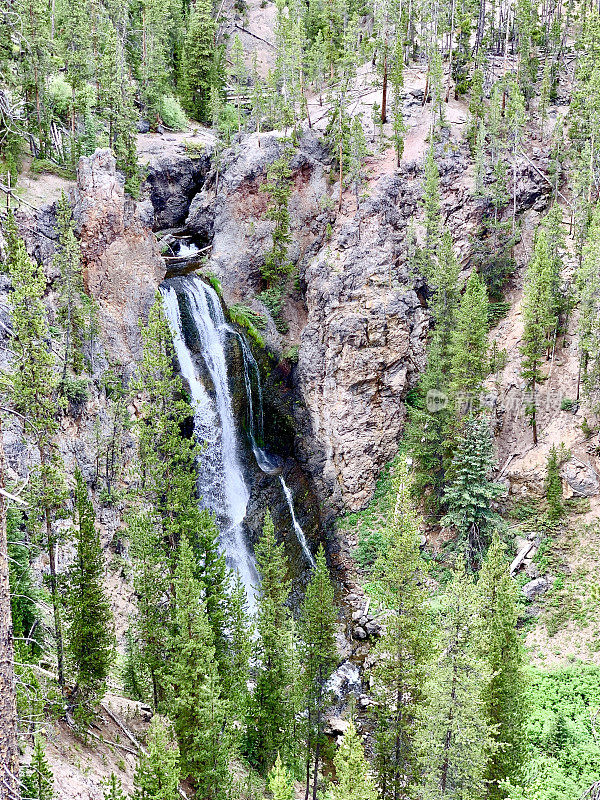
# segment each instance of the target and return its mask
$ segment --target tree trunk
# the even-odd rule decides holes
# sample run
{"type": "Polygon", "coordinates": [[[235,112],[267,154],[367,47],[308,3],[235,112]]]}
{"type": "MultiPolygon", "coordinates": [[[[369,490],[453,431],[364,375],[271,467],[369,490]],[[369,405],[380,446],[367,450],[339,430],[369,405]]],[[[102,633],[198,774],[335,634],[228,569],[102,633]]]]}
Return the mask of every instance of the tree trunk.
{"type": "Polygon", "coordinates": [[[58,683],[64,695],[65,684],[64,671],[64,654],[60,608],[60,600],[58,590],[58,584],[56,570],[56,549],[55,544],[51,530],[51,524],[50,513],[47,508],[45,512],[47,537],[50,571],[50,582],[54,621],[57,653],[57,663],[58,683]]]}
{"type": "Polygon", "coordinates": [[[388,64],[387,45],[386,47],[384,56],[383,73],[382,95],[381,116],[381,122],[382,124],[386,123],[387,119],[387,94],[388,72],[388,64]]]}
{"type": "MultiPolygon", "coordinates": [[[[10,600],[9,569],[6,518],[7,505],[4,496],[0,494],[0,768],[2,772],[0,780],[0,796],[9,800],[19,800],[20,796],[16,688],[14,668],[13,633],[10,600]]],[[[1,422],[0,418],[0,488],[4,489],[5,485],[4,473],[5,469],[1,422]]]]}

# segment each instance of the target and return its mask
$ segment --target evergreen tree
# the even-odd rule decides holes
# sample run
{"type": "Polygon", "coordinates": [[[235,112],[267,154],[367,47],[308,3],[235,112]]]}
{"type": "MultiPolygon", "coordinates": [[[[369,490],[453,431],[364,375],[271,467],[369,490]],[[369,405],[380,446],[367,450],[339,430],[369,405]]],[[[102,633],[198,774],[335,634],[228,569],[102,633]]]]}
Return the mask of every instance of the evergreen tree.
{"type": "Polygon", "coordinates": [[[591,225],[584,248],[582,261],[577,273],[577,291],[579,302],[579,317],[578,326],[580,357],[580,370],[586,394],[596,401],[596,393],[599,385],[600,367],[600,329],[597,324],[600,308],[600,205],[594,209],[591,225]]]}
{"type": "Polygon", "coordinates": [[[420,780],[420,754],[416,738],[418,717],[426,701],[424,690],[426,668],[431,656],[431,637],[426,592],[423,582],[425,566],[419,554],[420,520],[412,506],[407,462],[401,461],[393,475],[391,512],[384,533],[385,548],[373,567],[374,582],[372,589],[373,597],[386,609],[385,632],[377,644],[377,660],[373,678],[376,702],[375,767],[380,797],[385,800],[406,795],[408,790],[414,794],[420,780]]]}
{"type": "Polygon", "coordinates": [[[58,534],[53,523],[62,513],[66,497],[63,475],[63,462],[54,439],[58,431],[56,361],[52,350],[50,332],[43,300],[46,284],[42,271],[28,256],[23,242],[18,236],[15,222],[9,214],[6,230],[8,249],[7,266],[12,285],[12,326],[11,349],[16,367],[3,375],[0,387],[14,409],[24,420],[24,439],[27,443],[30,436],[37,451],[40,463],[31,471],[28,492],[30,512],[28,523],[36,531],[42,528],[49,558],[50,588],[53,610],[59,684],[64,688],[64,663],[61,608],[56,567],[56,553],[58,534]]]}
{"type": "Polygon", "coordinates": [[[334,589],[330,579],[322,545],[320,545],[316,557],[316,565],[307,589],[302,610],[301,637],[301,657],[304,668],[303,675],[307,714],[306,778],[307,782],[306,795],[308,799],[310,779],[310,765],[313,760],[313,800],[317,798],[318,772],[323,742],[324,711],[327,701],[326,684],[335,666],[336,661],[334,589]]]}
{"type": "Polygon", "coordinates": [[[139,755],[134,777],[134,791],[132,796],[133,800],[179,800],[179,754],[177,746],[172,740],[170,728],[165,718],[155,714],[150,724],[147,736],[147,752],[139,755]]]}
{"type": "Polygon", "coordinates": [[[295,795],[292,777],[281,761],[281,758],[278,752],[274,766],[271,769],[268,776],[268,787],[273,797],[273,800],[294,800],[295,795]]]}
{"type": "Polygon", "coordinates": [[[480,655],[486,663],[489,677],[483,692],[484,711],[492,737],[492,745],[488,753],[485,776],[487,783],[486,797],[490,800],[504,800],[505,794],[501,787],[504,780],[518,781],[526,754],[525,724],[527,711],[526,702],[526,682],[523,670],[524,660],[517,630],[517,587],[509,575],[504,546],[496,535],[481,568],[477,585],[481,624],[480,643],[480,655]]]}
{"type": "Polygon", "coordinates": [[[491,509],[491,504],[504,490],[503,486],[490,480],[489,475],[495,464],[493,448],[493,440],[488,421],[484,417],[478,418],[471,417],[465,423],[463,433],[459,438],[449,477],[449,481],[444,493],[444,500],[449,511],[443,519],[443,524],[454,527],[458,532],[461,545],[465,548],[468,560],[472,564],[480,560],[491,538],[492,533],[501,521],[499,515],[491,509]]]}
{"type": "Polygon", "coordinates": [[[256,627],[257,631],[256,650],[257,671],[255,687],[247,720],[248,752],[251,761],[266,773],[274,763],[279,752],[284,752],[284,763],[294,745],[290,738],[290,718],[287,696],[292,677],[289,672],[288,646],[290,625],[290,614],[286,604],[290,593],[290,583],[287,577],[287,565],[283,544],[277,544],[271,515],[267,510],[261,536],[255,547],[255,556],[261,579],[257,601],[256,627]]]}
{"type": "Polygon", "coordinates": [[[229,770],[228,756],[227,703],[222,699],[211,629],[202,597],[202,586],[193,575],[194,559],[192,550],[184,534],[179,547],[179,556],[175,577],[175,599],[174,632],[170,642],[170,654],[168,658],[167,677],[170,686],[168,704],[179,746],[181,775],[191,778],[198,795],[209,800],[219,800],[228,796],[227,791],[229,770]]]}
{"type": "Polygon", "coordinates": [[[263,279],[269,284],[276,283],[292,270],[292,265],[288,258],[288,248],[292,240],[290,229],[290,214],[288,208],[288,204],[291,193],[291,179],[292,175],[289,165],[290,154],[286,151],[268,166],[266,182],[261,186],[261,191],[266,192],[269,198],[266,215],[267,219],[274,223],[272,234],[272,246],[265,254],[264,266],[261,270],[263,279]]]}
{"type": "Polygon", "coordinates": [[[437,256],[432,259],[430,267],[430,279],[433,292],[430,305],[434,329],[428,349],[426,369],[419,382],[419,401],[409,409],[409,421],[405,436],[415,463],[413,485],[415,496],[422,497],[424,488],[431,487],[432,493],[427,496],[427,503],[435,507],[440,502],[447,469],[452,452],[452,431],[454,424],[454,410],[449,382],[451,371],[451,345],[459,302],[458,276],[459,266],[453,251],[451,237],[447,231],[442,237],[437,256]]]}
{"type": "Polygon", "coordinates": [[[472,272],[467,282],[456,317],[455,329],[452,336],[451,346],[452,386],[456,395],[463,395],[470,406],[478,407],[482,384],[488,372],[488,304],[487,291],[484,283],[476,272],[472,272]]]}
{"type": "Polygon", "coordinates": [[[11,617],[12,621],[15,652],[19,661],[37,660],[43,642],[42,617],[38,606],[40,591],[34,582],[30,562],[30,545],[26,540],[21,527],[23,522],[21,513],[10,507],[7,511],[6,527],[7,531],[11,617]]]}
{"type": "Polygon", "coordinates": [[[170,611],[164,600],[171,588],[168,570],[165,563],[160,526],[153,513],[140,511],[128,517],[127,523],[133,571],[133,584],[136,595],[136,612],[133,618],[127,657],[126,671],[129,676],[127,682],[139,697],[143,692],[143,699],[149,699],[156,711],[164,695],[162,673],[167,653],[170,611]]]}
{"type": "Polygon", "coordinates": [[[104,800],[126,800],[125,796],[123,792],[121,782],[113,772],[104,783],[105,787],[104,792],[104,800]]]}
{"type": "Polygon", "coordinates": [[[436,252],[441,234],[441,205],[438,168],[435,161],[433,143],[432,143],[427,153],[425,164],[423,202],[425,213],[425,245],[427,254],[429,258],[436,252]]]}
{"type": "Polygon", "coordinates": [[[53,778],[53,774],[45,757],[43,737],[39,732],[35,732],[34,743],[32,756],[29,764],[24,770],[21,778],[23,788],[22,792],[23,796],[27,800],[50,800],[54,797],[53,778]]]}
{"type": "Polygon", "coordinates": [[[77,375],[83,370],[83,358],[82,347],[85,330],[85,307],[89,301],[84,293],[81,266],[80,247],[74,233],[74,223],[70,204],[63,191],[57,207],[58,245],[53,264],[58,267],[60,272],[58,317],[65,331],[63,383],[66,377],[68,369],[73,369],[77,375]]]}
{"type": "Polygon", "coordinates": [[[213,79],[213,68],[215,49],[215,23],[212,16],[212,4],[207,0],[195,0],[192,7],[184,42],[181,72],[180,93],[183,106],[192,117],[199,121],[207,121],[210,107],[210,90],[213,79]]]}
{"type": "Polygon", "coordinates": [[[325,793],[325,800],[377,800],[377,792],[365,754],[363,744],[357,732],[353,721],[351,720],[346,728],[339,747],[334,758],[334,764],[336,776],[336,784],[325,793]]]}
{"type": "Polygon", "coordinates": [[[439,640],[439,653],[432,667],[426,688],[430,703],[423,716],[420,734],[423,756],[424,787],[423,800],[441,800],[446,797],[455,800],[482,800],[485,788],[484,774],[490,741],[482,700],[482,690],[487,677],[484,666],[476,652],[478,635],[474,587],[463,566],[458,570],[443,597],[438,628],[439,640]]]}
{"type": "Polygon", "coordinates": [[[521,366],[521,375],[526,381],[530,396],[530,402],[527,409],[528,416],[533,432],[533,442],[537,445],[537,402],[536,391],[539,384],[546,379],[541,368],[548,345],[548,338],[556,327],[556,316],[552,296],[552,266],[546,234],[543,229],[539,229],[537,234],[534,253],[526,271],[523,302],[522,306],[523,310],[524,326],[522,343],[520,348],[522,357],[521,366]]]}
{"type": "Polygon", "coordinates": [[[244,721],[249,701],[248,684],[250,676],[250,660],[252,652],[252,641],[254,629],[253,619],[248,611],[246,592],[239,573],[236,571],[228,600],[227,624],[229,631],[229,643],[227,655],[227,671],[224,677],[224,696],[229,699],[233,710],[244,721]]]}
{"type": "Polygon", "coordinates": [[[546,469],[545,490],[546,497],[548,504],[548,515],[551,520],[555,521],[561,518],[564,513],[564,509],[562,501],[562,482],[560,474],[560,466],[556,447],[552,446],[547,461],[546,469]]]}
{"type": "Polygon", "coordinates": [[[73,702],[83,709],[89,710],[102,697],[114,655],[114,640],[112,614],[103,586],[104,560],[99,535],[95,525],[95,514],[81,473],[78,468],[75,473],[75,517],[76,527],[74,533],[76,548],[75,560],[69,572],[67,601],[68,617],[67,646],[75,680],[75,688],[72,696],[73,702]]]}

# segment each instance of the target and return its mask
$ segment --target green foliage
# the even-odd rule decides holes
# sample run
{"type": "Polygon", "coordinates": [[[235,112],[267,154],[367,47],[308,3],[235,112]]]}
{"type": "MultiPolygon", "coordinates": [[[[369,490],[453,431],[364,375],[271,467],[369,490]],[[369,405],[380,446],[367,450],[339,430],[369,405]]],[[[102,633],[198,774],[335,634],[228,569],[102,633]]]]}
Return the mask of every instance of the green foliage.
{"type": "Polygon", "coordinates": [[[328,789],[324,796],[324,800],[376,800],[377,792],[365,754],[363,744],[357,732],[352,719],[348,724],[334,759],[336,781],[335,785],[328,789]]]}
{"type": "Polygon", "coordinates": [[[388,519],[383,534],[385,546],[373,567],[373,583],[369,586],[370,595],[387,611],[385,631],[377,643],[377,659],[374,676],[376,706],[375,749],[374,764],[380,796],[385,800],[398,796],[407,779],[411,787],[418,784],[420,777],[421,753],[416,739],[417,727],[426,700],[425,689],[426,668],[432,653],[430,622],[426,606],[426,592],[423,582],[426,567],[419,554],[421,520],[412,506],[410,481],[406,462],[402,459],[396,467],[392,480],[392,502],[388,519]]]}
{"type": "Polygon", "coordinates": [[[179,800],[179,752],[176,744],[172,739],[170,727],[164,717],[154,715],[150,724],[146,741],[147,753],[139,755],[134,777],[134,791],[132,796],[133,800],[179,800]]]}
{"type": "Polygon", "coordinates": [[[537,386],[546,379],[541,369],[545,353],[549,346],[549,341],[555,330],[557,322],[552,261],[545,230],[541,227],[537,234],[534,253],[526,271],[523,305],[524,328],[522,344],[520,348],[522,357],[521,374],[526,381],[531,395],[528,410],[528,415],[533,431],[534,444],[537,443],[536,390],[537,386]]]}
{"type": "Polygon", "coordinates": [[[451,346],[452,385],[455,393],[462,396],[477,409],[482,383],[488,372],[488,301],[486,288],[478,273],[472,272],[468,280],[456,316],[455,328],[452,334],[451,346]]]}
{"type": "Polygon", "coordinates": [[[504,800],[505,795],[501,787],[505,780],[517,781],[521,774],[526,753],[525,727],[527,716],[526,685],[523,667],[524,658],[517,630],[516,585],[509,575],[505,549],[496,535],[491,545],[481,569],[477,585],[480,624],[479,653],[487,668],[489,676],[482,694],[484,712],[492,738],[493,747],[488,752],[485,774],[488,784],[486,796],[491,800],[504,800]]]}
{"type": "Polygon", "coordinates": [[[585,790],[595,782],[600,771],[600,753],[592,727],[592,720],[600,704],[600,668],[590,665],[578,665],[552,671],[529,669],[527,696],[529,707],[526,728],[529,756],[525,770],[522,795],[515,789],[508,792],[510,800],[568,800],[582,796],[585,790]]]}
{"type": "Polygon", "coordinates": [[[11,595],[11,610],[16,653],[19,660],[37,660],[40,654],[43,641],[43,632],[41,616],[38,606],[40,591],[34,582],[30,564],[30,545],[22,529],[23,519],[19,511],[9,508],[7,514],[7,531],[10,589],[11,595]]]}
{"type": "Polygon", "coordinates": [[[255,657],[257,662],[256,683],[247,720],[247,750],[250,761],[266,774],[275,762],[278,753],[284,753],[284,763],[288,759],[296,744],[291,740],[290,709],[287,700],[287,692],[292,679],[289,669],[290,614],[287,604],[290,592],[290,583],[287,577],[288,568],[283,544],[277,544],[272,518],[267,510],[261,536],[255,547],[256,562],[261,576],[256,617],[256,632],[255,657]]]}
{"type": "Polygon", "coordinates": [[[44,749],[44,741],[42,736],[39,732],[35,732],[33,751],[30,763],[23,771],[21,778],[23,785],[23,796],[29,800],[50,800],[54,797],[53,778],[53,774],[46,759],[44,749]]]}
{"type": "Polygon", "coordinates": [[[383,531],[394,498],[392,492],[392,475],[397,462],[393,461],[385,466],[378,478],[372,500],[364,510],[350,513],[338,518],[336,523],[340,533],[357,530],[358,534],[358,547],[355,557],[360,567],[367,569],[375,562],[385,546],[383,531]]]}
{"type": "Polygon", "coordinates": [[[545,490],[546,497],[548,504],[548,515],[551,521],[555,521],[561,518],[564,513],[564,509],[562,501],[562,480],[560,474],[560,466],[556,447],[552,446],[547,461],[546,469],[545,490]]]}
{"type": "Polygon", "coordinates": [[[442,524],[452,526],[457,530],[461,546],[465,549],[468,561],[472,564],[480,561],[491,539],[491,535],[501,522],[500,517],[491,507],[492,502],[505,491],[503,486],[490,480],[490,474],[495,465],[492,434],[487,419],[470,417],[465,423],[462,435],[458,439],[457,448],[450,471],[448,484],[443,495],[448,509],[442,524]]]}
{"type": "Polygon", "coordinates": [[[187,27],[183,48],[181,69],[180,90],[182,105],[192,118],[201,121],[208,121],[210,108],[210,93],[211,85],[215,85],[214,76],[214,58],[215,54],[214,41],[215,24],[212,15],[212,5],[206,0],[199,0],[192,7],[191,13],[187,27]]]}
{"type": "Polygon", "coordinates": [[[288,203],[291,193],[291,181],[292,175],[289,165],[290,156],[289,152],[285,152],[268,166],[266,182],[261,186],[261,191],[267,193],[269,198],[266,214],[266,218],[274,223],[274,227],[272,231],[272,246],[265,254],[265,260],[261,272],[263,279],[270,285],[277,282],[284,276],[290,272],[293,266],[288,257],[288,248],[291,242],[290,223],[290,216],[288,208],[288,203]]]}
{"type": "Polygon", "coordinates": [[[483,688],[489,677],[484,663],[477,651],[479,636],[476,598],[472,580],[461,564],[441,598],[441,607],[436,628],[439,650],[429,675],[426,690],[429,704],[423,711],[419,728],[419,737],[423,757],[424,789],[422,797],[426,800],[438,800],[442,796],[459,800],[477,800],[485,796],[485,771],[487,758],[491,748],[490,733],[481,698],[483,688]]]}
{"type": "Polygon", "coordinates": [[[123,792],[121,782],[113,772],[104,782],[104,800],[125,800],[125,796],[123,792]]]}
{"type": "Polygon", "coordinates": [[[75,180],[76,175],[73,168],[56,164],[48,159],[40,158],[34,158],[30,165],[30,172],[35,175],[42,174],[52,174],[64,179],[71,180],[75,180]]]}
{"type": "Polygon", "coordinates": [[[316,790],[319,765],[324,739],[323,729],[324,723],[324,713],[328,699],[326,684],[336,664],[337,658],[335,634],[336,612],[334,602],[334,589],[329,574],[322,544],[320,545],[316,557],[315,567],[307,588],[301,613],[300,630],[300,657],[303,668],[303,681],[304,703],[307,713],[306,738],[306,766],[308,775],[312,756],[313,760],[313,785],[316,790]]]}
{"type": "Polygon", "coordinates": [[[281,758],[278,752],[277,757],[274,765],[271,769],[268,776],[268,786],[274,800],[294,800],[295,795],[292,777],[281,761],[281,758]]]}
{"type": "Polygon", "coordinates": [[[244,328],[251,339],[259,347],[264,348],[265,344],[265,340],[260,331],[265,329],[266,325],[266,320],[263,315],[255,311],[248,306],[243,304],[234,304],[228,308],[229,317],[232,322],[244,328]]]}
{"type": "Polygon", "coordinates": [[[169,642],[169,652],[165,676],[168,684],[167,705],[179,745],[181,773],[183,777],[190,777],[199,795],[210,800],[220,800],[227,797],[229,767],[228,763],[229,733],[227,723],[228,705],[222,697],[212,632],[203,598],[202,584],[194,577],[194,554],[184,534],[179,549],[179,556],[174,580],[175,588],[174,631],[169,642]]]}
{"type": "Polygon", "coordinates": [[[188,126],[188,122],[184,112],[178,100],[174,97],[170,95],[165,95],[160,98],[158,112],[163,123],[168,128],[177,131],[186,130],[188,126]]]}
{"type": "Polygon", "coordinates": [[[74,519],[76,526],[74,532],[76,555],[68,577],[67,608],[67,649],[75,681],[72,702],[84,711],[91,710],[104,694],[106,682],[113,659],[115,646],[111,608],[103,587],[104,571],[104,560],[98,532],[95,526],[95,513],[81,472],[77,469],[75,473],[74,519]]]}

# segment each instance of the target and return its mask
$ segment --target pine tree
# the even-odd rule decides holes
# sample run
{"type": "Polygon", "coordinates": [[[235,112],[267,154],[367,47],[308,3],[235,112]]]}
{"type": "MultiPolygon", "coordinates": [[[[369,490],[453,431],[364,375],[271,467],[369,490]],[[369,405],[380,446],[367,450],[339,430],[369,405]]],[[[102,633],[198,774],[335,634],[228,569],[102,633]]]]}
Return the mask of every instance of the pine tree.
{"type": "Polygon", "coordinates": [[[147,752],[140,755],[135,769],[133,800],[179,800],[179,754],[177,746],[172,740],[170,727],[165,718],[155,714],[150,724],[147,736],[147,752]]]}
{"type": "Polygon", "coordinates": [[[103,695],[107,679],[114,656],[114,640],[112,614],[103,586],[104,560],[99,535],[95,525],[95,514],[81,473],[78,468],[75,473],[75,517],[76,527],[74,533],[76,548],[75,560],[69,572],[67,601],[68,617],[67,647],[75,680],[75,688],[71,698],[81,709],[90,710],[103,695]]]}
{"type": "Polygon", "coordinates": [[[273,797],[273,800],[294,800],[295,795],[292,778],[289,772],[284,766],[278,753],[274,766],[271,769],[268,776],[268,787],[273,797]]]}
{"type": "Polygon", "coordinates": [[[490,750],[490,738],[482,701],[482,690],[488,677],[484,665],[475,651],[479,635],[473,583],[461,566],[443,596],[438,629],[439,641],[439,653],[432,667],[426,687],[430,702],[421,721],[420,736],[423,755],[424,788],[422,800],[441,800],[446,797],[455,800],[481,800],[484,795],[486,758],[490,750]]]}
{"type": "Polygon", "coordinates": [[[224,677],[224,696],[228,698],[235,713],[244,721],[249,702],[248,685],[250,674],[250,660],[252,652],[252,641],[254,629],[253,619],[248,611],[246,592],[240,576],[236,571],[228,600],[227,624],[229,631],[229,640],[227,654],[227,670],[224,677]]]}
{"type": "Polygon", "coordinates": [[[126,800],[125,796],[123,792],[121,782],[113,772],[104,783],[105,788],[104,791],[104,800],[126,800]]]}
{"type": "Polygon", "coordinates": [[[247,720],[248,752],[251,761],[266,773],[275,762],[278,752],[283,752],[284,763],[295,743],[290,741],[289,710],[286,694],[293,677],[289,674],[288,646],[290,625],[290,615],[287,605],[290,589],[290,583],[287,577],[288,568],[283,544],[277,544],[271,515],[267,510],[261,536],[255,547],[255,556],[261,579],[257,601],[256,627],[257,631],[256,650],[257,670],[255,687],[247,720]]]}
{"type": "Polygon", "coordinates": [[[402,112],[402,90],[404,83],[404,66],[402,37],[398,33],[396,36],[392,60],[390,67],[390,81],[392,88],[392,125],[394,146],[396,153],[397,165],[400,166],[401,161],[404,149],[404,135],[406,131],[406,127],[402,112]]]}
{"type": "Polygon", "coordinates": [[[30,474],[28,497],[31,512],[27,523],[36,531],[42,528],[49,559],[51,595],[53,610],[59,684],[64,688],[64,663],[61,608],[56,569],[56,550],[59,536],[52,522],[62,513],[66,494],[64,484],[62,459],[55,440],[58,430],[56,361],[50,344],[51,338],[43,299],[46,286],[45,278],[41,270],[28,256],[23,241],[19,238],[14,221],[10,215],[6,228],[8,248],[7,268],[12,284],[12,326],[11,349],[16,367],[3,375],[0,387],[15,411],[24,418],[24,441],[31,437],[40,461],[30,474]]]}
{"type": "Polygon", "coordinates": [[[377,800],[377,792],[368,762],[365,756],[363,744],[357,732],[353,721],[351,720],[346,728],[339,747],[334,757],[334,764],[336,776],[336,784],[325,793],[325,800],[377,800]]]}
{"type": "Polygon", "coordinates": [[[215,48],[215,23],[212,16],[212,4],[206,0],[197,0],[193,4],[184,42],[181,72],[181,80],[180,93],[183,106],[192,117],[199,121],[207,121],[209,117],[210,99],[210,88],[213,81],[213,59],[215,48]]]}
{"type": "Polygon", "coordinates": [[[63,191],[57,207],[58,244],[53,264],[60,269],[58,317],[65,331],[63,382],[66,378],[68,369],[73,369],[76,375],[83,370],[83,359],[82,346],[85,333],[85,306],[90,302],[83,290],[80,247],[74,233],[74,224],[71,207],[66,195],[63,191]]]}
{"type": "Polygon", "coordinates": [[[523,339],[520,349],[522,357],[521,366],[521,375],[526,380],[531,399],[527,409],[527,413],[533,432],[533,442],[537,445],[537,402],[536,391],[539,384],[546,379],[541,368],[548,345],[548,339],[556,325],[556,317],[552,296],[552,265],[545,231],[541,227],[537,234],[534,253],[526,271],[524,294],[522,307],[524,322],[523,339]]]}
{"type": "Polygon", "coordinates": [[[436,251],[441,234],[441,205],[438,168],[435,161],[433,143],[431,143],[425,161],[425,171],[423,201],[425,213],[425,245],[427,254],[430,259],[436,251]]]}
{"type": "Polygon", "coordinates": [[[556,447],[552,446],[547,461],[546,469],[545,490],[546,497],[548,504],[548,515],[551,520],[555,521],[561,518],[564,513],[564,509],[562,501],[562,482],[560,474],[560,466],[556,447]]]}
{"type": "Polygon", "coordinates": [[[455,394],[464,396],[470,406],[478,407],[481,388],[488,371],[488,300],[486,287],[478,273],[472,272],[467,282],[456,317],[456,323],[451,344],[452,387],[455,394]]]}
{"type": "Polygon", "coordinates": [[[409,422],[405,435],[410,451],[415,463],[413,485],[415,496],[422,497],[424,488],[431,487],[432,493],[427,496],[427,503],[435,507],[439,503],[452,450],[451,443],[454,420],[454,409],[449,382],[451,370],[451,345],[459,302],[458,274],[459,266],[453,251],[451,238],[447,230],[443,235],[437,256],[430,261],[430,280],[433,291],[430,306],[434,329],[428,349],[426,369],[419,382],[419,398],[417,404],[409,408],[409,422]]]}
{"type": "Polygon", "coordinates": [[[600,330],[597,324],[600,308],[599,300],[600,296],[600,205],[594,209],[592,220],[583,251],[583,258],[577,273],[577,292],[579,303],[579,318],[578,325],[580,360],[580,370],[586,394],[595,400],[595,394],[600,384],[599,378],[600,374],[600,330]]]}
{"type": "Polygon", "coordinates": [[[384,533],[385,549],[374,565],[372,595],[386,610],[385,632],[377,644],[377,659],[374,675],[374,692],[377,700],[375,738],[375,767],[380,797],[384,800],[401,797],[409,786],[413,793],[420,780],[420,754],[416,740],[417,719],[426,701],[424,690],[427,664],[431,656],[431,633],[426,603],[427,597],[423,581],[425,566],[419,554],[420,520],[412,506],[407,462],[401,461],[392,479],[392,508],[384,533]]]}
{"type": "Polygon", "coordinates": [[[311,759],[313,762],[313,800],[317,798],[318,773],[323,741],[324,712],[327,701],[326,684],[335,666],[336,661],[334,589],[330,579],[322,545],[320,545],[316,557],[316,563],[313,574],[307,588],[302,610],[301,635],[301,659],[305,669],[303,676],[307,717],[306,776],[306,798],[309,792],[311,759]]]}
{"type": "Polygon", "coordinates": [[[484,710],[492,738],[492,745],[487,756],[486,774],[487,788],[486,797],[490,800],[504,800],[505,794],[501,787],[504,780],[518,781],[526,754],[526,742],[525,725],[527,712],[526,699],[526,681],[523,670],[524,659],[517,630],[517,588],[509,574],[504,545],[495,537],[480,571],[477,587],[481,623],[480,644],[480,655],[487,665],[489,678],[483,692],[484,710]]]}
{"type": "Polygon", "coordinates": [[[361,188],[365,181],[365,162],[368,152],[361,115],[358,115],[353,118],[350,132],[349,163],[348,177],[354,188],[357,210],[359,205],[359,193],[361,188]]]}
{"type": "Polygon", "coordinates": [[[198,795],[209,800],[219,800],[226,797],[229,771],[229,734],[227,724],[227,703],[222,699],[211,629],[202,597],[202,586],[194,577],[194,558],[192,549],[184,534],[179,547],[179,556],[175,577],[174,633],[170,641],[170,652],[167,662],[167,679],[170,687],[167,705],[179,746],[181,775],[191,778],[198,795]]]}
{"type": "Polygon", "coordinates": [[[21,529],[23,522],[21,513],[13,508],[8,508],[6,518],[7,548],[9,568],[10,603],[15,652],[19,661],[36,660],[39,656],[43,639],[42,619],[39,604],[40,591],[35,583],[30,563],[30,544],[26,541],[24,533],[21,529]]]}
{"type": "Polygon", "coordinates": [[[53,778],[53,774],[45,757],[43,737],[39,732],[36,732],[34,738],[34,744],[32,757],[30,763],[23,771],[22,777],[23,791],[23,797],[29,800],[50,800],[54,797],[53,778]]]}
{"type": "Polygon", "coordinates": [[[444,493],[444,501],[449,511],[442,520],[444,525],[452,526],[457,530],[461,544],[465,548],[468,561],[472,564],[480,560],[491,538],[492,533],[500,523],[500,516],[492,510],[491,503],[505,491],[503,486],[490,480],[489,475],[495,464],[493,448],[493,440],[488,421],[484,417],[478,418],[470,417],[465,423],[462,435],[458,439],[457,449],[453,459],[449,477],[449,481],[444,493]]]}
{"type": "Polygon", "coordinates": [[[265,260],[261,272],[263,279],[269,284],[275,284],[293,268],[288,256],[288,248],[292,240],[290,229],[290,214],[288,208],[288,204],[291,193],[291,179],[292,175],[289,165],[290,152],[285,152],[269,165],[265,182],[261,187],[261,191],[267,193],[269,198],[266,215],[267,219],[274,223],[272,234],[272,246],[265,254],[265,260]]]}
{"type": "Polygon", "coordinates": [[[148,511],[138,511],[127,518],[127,524],[133,572],[133,585],[135,590],[137,609],[132,621],[131,640],[133,647],[128,648],[127,670],[130,675],[128,682],[131,687],[144,692],[143,700],[149,699],[156,711],[164,696],[162,674],[167,652],[170,617],[170,608],[163,602],[171,588],[169,573],[165,561],[160,524],[155,515],[148,511]],[[146,697],[146,687],[149,693],[146,697]]]}

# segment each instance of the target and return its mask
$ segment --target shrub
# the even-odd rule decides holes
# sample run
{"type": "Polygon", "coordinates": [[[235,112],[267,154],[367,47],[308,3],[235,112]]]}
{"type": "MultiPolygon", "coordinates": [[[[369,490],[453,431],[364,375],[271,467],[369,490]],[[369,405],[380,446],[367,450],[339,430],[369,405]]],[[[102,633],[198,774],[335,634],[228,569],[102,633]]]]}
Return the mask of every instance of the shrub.
{"type": "Polygon", "coordinates": [[[75,378],[67,376],[60,382],[59,389],[60,394],[73,405],[80,405],[86,402],[89,397],[88,381],[84,378],[75,378]]]}
{"type": "Polygon", "coordinates": [[[260,347],[265,347],[265,340],[259,330],[263,330],[266,326],[266,320],[263,315],[242,304],[236,304],[229,307],[229,317],[232,322],[244,328],[247,332],[249,337],[260,347]]]}
{"type": "Polygon", "coordinates": [[[71,87],[61,75],[55,75],[50,78],[48,89],[50,100],[56,114],[66,118],[72,105],[72,91],[71,87]]]}
{"type": "Polygon", "coordinates": [[[575,413],[579,405],[573,400],[569,398],[564,398],[561,402],[561,410],[570,412],[575,413]]]}
{"type": "Polygon", "coordinates": [[[159,105],[159,114],[165,126],[172,130],[185,130],[188,126],[188,121],[184,112],[178,100],[174,97],[170,95],[165,95],[160,98],[159,105]]]}
{"type": "Polygon", "coordinates": [[[72,167],[63,166],[56,164],[48,159],[33,159],[30,168],[30,172],[34,174],[41,174],[46,173],[53,174],[61,178],[68,180],[75,180],[76,176],[75,171],[72,167]]]}

